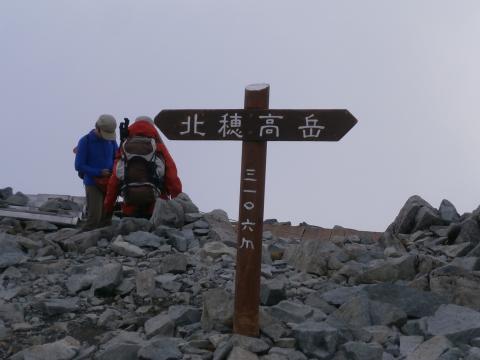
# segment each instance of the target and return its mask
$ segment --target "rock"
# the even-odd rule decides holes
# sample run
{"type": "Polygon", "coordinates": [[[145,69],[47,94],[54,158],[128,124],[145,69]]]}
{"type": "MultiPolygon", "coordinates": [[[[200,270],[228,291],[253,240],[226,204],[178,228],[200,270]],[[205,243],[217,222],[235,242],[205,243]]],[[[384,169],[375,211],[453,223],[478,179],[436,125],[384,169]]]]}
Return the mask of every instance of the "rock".
{"type": "Polygon", "coordinates": [[[0,189],[0,200],[5,200],[9,198],[9,197],[13,195],[13,189],[10,187],[5,187],[7,188],[0,189]]]}
{"type": "Polygon", "coordinates": [[[205,243],[200,252],[200,256],[204,258],[208,256],[213,257],[211,258],[216,259],[224,255],[228,255],[232,257],[232,258],[236,258],[236,248],[230,247],[219,241],[214,241],[212,242],[205,243]]]}
{"type": "Polygon", "coordinates": [[[319,275],[326,275],[328,271],[328,259],[332,256],[341,256],[342,250],[337,246],[328,241],[324,241],[316,239],[307,239],[302,241],[300,245],[289,259],[289,264],[296,268],[298,270],[319,275]]]}
{"type": "Polygon", "coordinates": [[[46,221],[34,220],[30,221],[26,221],[25,224],[25,230],[28,231],[45,231],[49,232],[58,230],[58,227],[55,225],[46,221]]]}
{"type": "Polygon", "coordinates": [[[114,295],[115,289],[121,283],[123,279],[123,275],[122,266],[117,263],[113,263],[104,265],[93,281],[92,286],[95,296],[99,296],[101,297],[106,296],[110,296],[114,295]]]}
{"type": "Polygon", "coordinates": [[[441,354],[443,353],[453,346],[453,345],[446,337],[442,336],[435,336],[418,346],[407,358],[409,360],[438,360],[441,354]]]}
{"type": "Polygon", "coordinates": [[[182,192],[178,196],[174,198],[174,201],[178,203],[182,206],[184,214],[189,213],[197,213],[199,212],[199,208],[195,205],[187,194],[182,192]]]}
{"type": "Polygon", "coordinates": [[[439,214],[441,218],[442,219],[446,222],[449,223],[453,222],[457,222],[460,220],[460,216],[457,211],[454,205],[449,201],[445,199],[441,202],[439,209],[439,214]]]}
{"type": "Polygon", "coordinates": [[[137,355],[140,349],[145,345],[145,341],[141,338],[139,334],[136,332],[121,331],[120,333],[111,339],[101,346],[95,357],[95,360],[133,360],[137,359],[137,355]]]}
{"type": "Polygon", "coordinates": [[[235,334],[230,338],[230,340],[234,347],[240,347],[253,353],[259,354],[266,353],[270,349],[270,345],[261,339],[235,334]]]}
{"type": "Polygon", "coordinates": [[[166,313],[162,313],[146,321],[144,325],[146,334],[148,338],[158,335],[167,336],[174,336],[175,325],[171,318],[166,313]]]}
{"type": "Polygon", "coordinates": [[[156,200],[156,201],[152,216],[150,220],[156,228],[161,225],[165,225],[174,227],[179,228],[183,226],[185,222],[185,213],[182,205],[178,202],[171,200],[165,200],[160,198],[156,200]]]}
{"type": "Polygon", "coordinates": [[[155,279],[156,273],[153,269],[148,269],[137,273],[136,278],[136,289],[137,295],[141,297],[150,296],[154,293],[156,286],[155,279]]]}
{"type": "Polygon", "coordinates": [[[175,326],[181,326],[188,325],[199,322],[201,319],[202,314],[201,310],[192,306],[178,305],[174,305],[169,307],[168,311],[168,315],[171,320],[175,323],[175,326]]]}
{"type": "Polygon", "coordinates": [[[131,244],[141,247],[160,248],[161,246],[166,244],[167,240],[154,234],[144,231],[135,231],[123,237],[123,240],[131,244]]]}
{"type": "Polygon", "coordinates": [[[5,199],[6,203],[10,204],[8,205],[21,206],[25,206],[28,204],[29,200],[29,199],[26,195],[21,192],[18,192],[13,195],[12,195],[5,199]]]}
{"type": "Polygon", "coordinates": [[[270,308],[269,310],[272,316],[281,321],[288,323],[290,322],[295,323],[300,323],[307,320],[309,318],[314,314],[314,310],[309,306],[297,303],[291,301],[285,300],[270,308]]]}
{"type": "Polygon", "coordinates": [[[85,290],[91,287],[92,284],[95,279],[95,275],[91,274],[73,274],[73,275],[69,277],[65,284],[70,294],[75,294],[79,292],[80,291],[85,290]]]}
{"type": "Polygon", "coordinates": [[[270,306],[278,304],[281,300],[286,300],[285,282],[282,280],[277,278],[275,279],[262,281],[260,289],[260,303],[263,305],[270,306]]]}
{"type": "Polygon", "coordinates": [[[430,228],[431,226],[442,225],[444,224],[444,220],[440,216],[437,210],[433,209],[434,208],[424,206],[420,208],[416,215],[415,222],[415,226],[413,232],[420,230],[424,230],[430,228]]]}
{"type": "Polygon", "coordinates": [[[20,247],[14,236],[4,233],[0,233],[0,269],[19,264],[26,261],[27,257],[20,247]]]}
{"type": "Polygon", "coordinates": [[[398,280],[413,280],[416,274],[415,264],[416,266],[416,256],[412,255],[406,255],[402,257],[389,259],[385,261],[380,260],[378,261],[373,261],[369,264],[369,268],[357,277],[356,278],[356,283],[361,283],[368,284],[380,282],[390,282],[398,280]]]}
{"type": "Polygon", "coordinates": [[[69,336],[68,336],[63,339],[50,343],[33,346],[14,355],[9,359],[13,360],[71,360],[76,356],[80,348],[80,343],[75,339],[69,336]]]}
{"type": "Polygon", "coordinates": [[[22,306],[20,304],[16,303],[11,303],[13,304],[2,302],[4,301],[0,301],[0,319],[9,322],[15,323],[19,323],[24,322],[24,310],[22,306]]]}
{"type": "Polygon", "coordinates": [[[331,320],[339,320],[351,326],[360,328],[362,327],[374,325],[402,325],[407,319],[407,314],[399,308],[391,304],[369,300],[365,294],[360,294],[344,304],[336,311],[331,314],[329,318],[331,320]]]}
{"type": "Polygon", "coordinates": [[[410,317],[417,318],[421,318],[426,316],[433,315],[440,305],[447,303],[447,299],[439,295],[429,292],[417,290],[406,286],[386,283],[387,284],[380,284],[367,286],[362,288],[362,292],[367,294],[368,298],[375,301],[390,304],[402,310],[410,317]]]}
{"type": "Polygon", "coordinates": [[[425,207],[433,210],[432,206],[418,195],[414,195],[409,198],[402,208],[392,224],[389,227],[394,234],[411,234],[416,225],[417,215],[421,208],[425,207]]]}
{"type": "Polygon", "coordinates": [[[138,360],[178,360],[182,359],[183,354],[178,348],[176,339],[166,338],[160,338],[158,339],[152,340],[149,344],[141,348],[138,353],[138,360]]]}
{"type": "Polygon", "coordinates": [[[468,344],[473,339],[480,336],[480,312],[464,307],[451,304],[447,304],[439,307],[433,316],[427,318],[426,322],[427,328],[427,333],[433,336],[445,336],[451,341],[456,344],[468,344]]]}
{"type": "Polygon", "coordinates": [[[213,241],[223,242],[227,246],[236,248],[237,244],[237,236],[236,232],[230,222],[228,216],[226,212],[222,210],[216,209],[209,213],[204,214],[204,219],[209,225],[209,238],[213,241]]]}
{"type": "Polygon", "coordinates": [[[126,236],[130,234],[138,231],[149,232],[154,229],[154,225],[148,220],[143,218],[125,217],[118,222],[113,224],[111,231],[111,235],[109,238],[115,237],[119,235],[123,235],[126,236]]]}
{"type": "Polygon", "coordinates": [[[449,301],[459,305],[469,306],[473,309],[480,310],[480,298],[478,295],[480,292],[480,272],[471,272],[459,267],[451,265],[448,265],[431,271],[429,285],[432,292],[436,293],[444,297],[449,301]]]}
{"type": "Polygon", "coordinates": [[[340,334],[337,328],[323,322],[303,322],[293,327],[293,333],[298,345],[299,349],[308,356],[312,356],[321,359],[328,359],[335,353],[337,346],[338,346],[345,341],[340,334]]]}
{"type": "Polygon", "coordinates": [[[379,344],[373,343],[368,344],[363,342],[357,342],[351,341],[344,344],[340,347],[339,353],[336,358],[340,360],[342,359],[349,360],[349,359],[356,360],[382,360],[383,356],[383,348],[379,344]]]}
{"type": "Polygon", "coordinates": [[[57,198],[52,198],[54,199],[49,199],[39,207],[40,211],[56,213],[65,213],[69,211],[74,211],[78,212],[82,210],[78,204],[73,201],[65,199],[57,198]]]}
{"type": "Polygon", "coordinates": [[[144,250],[139,247],[128,242],[124,241],[122,235],[119,235],[115,240],[110,246],[112,250],[121,255],[132,257],[143,257],[147,254],[144,250]]]}
{"type": "Polygon", "coordinates": [[[319,296],[323,299],[329,303],[334,305],[339,306],[343,304],[356,295],[364,288],[364,285],[358,285],[360,286],[344,287],[340,286],[335,288],[331,290],[323,291],[319,291],[319,296]]]}
{"type": "Polygon", "coordinates": [[[172,254],[164,257],[159,267],[159,272],[162,274],[167,273],[178,274],[186,272],[188,263],[187,258],[184,254],[172,254]]]}
{"type": "Polygon", "coordinates": [[[399,340],[400,342],[400,354],[404,356],[409,356],[418,346],[424,342],[424,337],[422,336],[400,336],[399,340]]]}
{"type": "Polygon", "coordinates": [[[201,320],[202,327],[206,332],[214,329],[220,331],[227,329],[231,329],[233,322],[233,300],[230,294],[229,294],[223,289],[218,288],[206,291],[203,295],[203,308],[201,320]]]}
{"type": "Polygon", "coordinates": [[[228,360],[258,360],[258,356],[257,355],[253,353],[243,349],[240,347],[234,347],[230,353],[227,359],[228,360]]]}
{"type": "Polygon", "coordinates": [[[89,248],[97,245],[98,242],[101,238],[106,236],[106,232],[102,229],[93,230],[82,232],[67,238],[60,241],[60,245],[64,250],[82,253],[86,251],[89,248]]]}
{"type": "Polygon", "coordinates": [[[79,298],[67,298],[65,299],[50,299],[40,302],[39,305],[43,312],[49,316],[53,316],[62,314],[66,313],[75,312],[79,310],[79,304],[78,306],[79,298]]]}
{"type": "Polygon", "coordinates": [[[460,231],[458,235],[455,240],[455,244],[464,243],[471,243],[472,245],[476,245],[480,243],[480,228],[478,223],[474,218],[470,218],[463,221],[460,225],[460,231]]]}

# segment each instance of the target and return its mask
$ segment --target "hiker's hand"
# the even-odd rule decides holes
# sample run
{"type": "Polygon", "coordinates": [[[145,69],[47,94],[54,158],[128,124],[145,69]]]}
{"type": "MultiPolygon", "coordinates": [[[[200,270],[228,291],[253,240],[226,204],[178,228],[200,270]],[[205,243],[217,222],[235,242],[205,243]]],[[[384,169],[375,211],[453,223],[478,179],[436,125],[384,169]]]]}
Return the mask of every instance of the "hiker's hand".
{"type": "Polygon", "coordinates": [[[103,169],[101,172],[101,177],[109,177],[111,175],[111,171],[107,169],[103,169]]]}

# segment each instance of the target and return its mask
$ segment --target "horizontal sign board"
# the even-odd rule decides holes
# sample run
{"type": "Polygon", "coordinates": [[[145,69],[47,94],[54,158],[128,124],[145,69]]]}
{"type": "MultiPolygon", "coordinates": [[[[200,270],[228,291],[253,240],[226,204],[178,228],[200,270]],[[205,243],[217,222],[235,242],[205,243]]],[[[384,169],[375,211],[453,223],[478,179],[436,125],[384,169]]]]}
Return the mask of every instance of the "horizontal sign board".
{"type": "Polygon", "coordinates": [[[263,110],[226,109],[220,110],[215,110],[163,110],[155,118],[155,123],[168,139],[175,140],[231,140],[254,141],[338,141],[358,122],[348,110],[281,110],[275,109],[263,110]]]}

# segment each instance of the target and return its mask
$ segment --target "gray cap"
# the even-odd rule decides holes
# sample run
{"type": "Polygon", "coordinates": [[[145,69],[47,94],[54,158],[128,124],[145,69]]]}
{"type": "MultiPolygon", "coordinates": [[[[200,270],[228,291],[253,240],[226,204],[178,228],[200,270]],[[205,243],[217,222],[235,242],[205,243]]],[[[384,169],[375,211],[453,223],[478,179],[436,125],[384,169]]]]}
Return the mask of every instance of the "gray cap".
{"type": "Polygon", "coordinates": [[[106,114],[101,114],[96,123],[96,126],[99,130],[100,134],[104,139],[109,140],[116,140],[116,130],[117,124],[115,119],[112,115],[106,114]]]}

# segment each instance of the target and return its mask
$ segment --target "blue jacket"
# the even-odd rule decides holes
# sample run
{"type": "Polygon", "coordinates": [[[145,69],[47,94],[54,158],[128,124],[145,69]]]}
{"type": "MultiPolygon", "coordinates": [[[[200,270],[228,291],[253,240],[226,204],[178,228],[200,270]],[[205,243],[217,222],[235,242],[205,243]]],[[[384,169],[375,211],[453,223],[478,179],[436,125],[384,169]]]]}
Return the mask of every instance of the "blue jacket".
{"type": "Polygon", "coordinates": [[[83,181],[85,185],[94,185],[95,183],[93,177],[100,176],[103,169],[107,169],[112,170],[115,155],[118,148],[116,141],[106,140],[96,135],[95,130],[94,129],[80,139],[77,147],[77,151],[75,159],[75,169],[79,172],[84,174],[83,181]]]}

